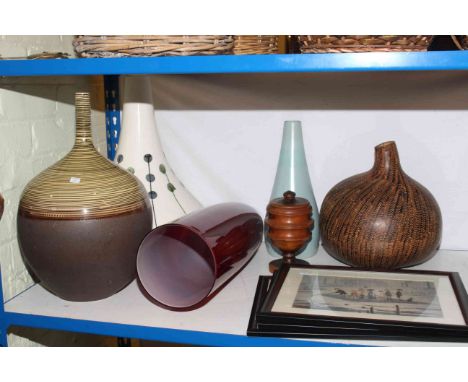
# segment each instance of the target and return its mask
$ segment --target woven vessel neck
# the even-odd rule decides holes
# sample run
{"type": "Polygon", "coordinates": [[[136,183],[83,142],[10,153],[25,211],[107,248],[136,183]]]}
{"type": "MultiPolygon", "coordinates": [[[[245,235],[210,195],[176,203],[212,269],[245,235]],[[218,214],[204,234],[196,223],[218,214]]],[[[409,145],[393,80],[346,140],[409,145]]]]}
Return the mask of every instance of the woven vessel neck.
{"type": "Polygon", "coordinates": [[[391,182],[397,183],[401,183],[402,179],[401,178],[405,175],[401,167],[397,147],[394,141],[388,141],[390,142],[385,142],[375,147],[375,161],[373,166],[371,172],[373,176],[379,178],[383,178],[391,182]]]}

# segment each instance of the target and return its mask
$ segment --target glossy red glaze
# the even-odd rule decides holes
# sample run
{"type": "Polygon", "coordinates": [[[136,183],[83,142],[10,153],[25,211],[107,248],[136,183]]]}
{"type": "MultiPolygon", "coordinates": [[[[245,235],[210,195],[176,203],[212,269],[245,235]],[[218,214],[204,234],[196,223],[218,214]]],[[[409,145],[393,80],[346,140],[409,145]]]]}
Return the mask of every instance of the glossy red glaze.
{"type": "Polygon", "coordinates": [[[199,306],[242,269],[253,256],[261,243],[263,226],[261,217],[252,207],[238,203],[223,203],[196,211],[173,222],[156,228],[146,236],[140,246],[137,257],[137,272],[141,283],[146,292],[160,304],[171,309],[182,310],[189,310],[199,306]]]}

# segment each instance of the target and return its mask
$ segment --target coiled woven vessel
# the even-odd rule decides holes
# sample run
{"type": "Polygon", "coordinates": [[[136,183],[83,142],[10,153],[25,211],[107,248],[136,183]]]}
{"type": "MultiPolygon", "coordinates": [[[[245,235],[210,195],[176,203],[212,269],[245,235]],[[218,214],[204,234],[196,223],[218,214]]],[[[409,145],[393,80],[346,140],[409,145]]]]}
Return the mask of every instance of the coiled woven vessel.
{"type": "Polygon", "coordinates": [[[384,52],[407,51],[426,51],[429,45],[432,40],[432,36],[426,35],[333,35],[297,35],[301,53],[340,53],[363,52],[384,52]]]}
{"type": "Polygon", "coordinates": [[[338,183],[327,193],[322,204],[320,214],[320,229],[323,246],[327,252],[340,261],[350,265],[373,269],[396,269],[422,263],[434,255],[440,244],[442,231],[442,219],[440,209],[435,199],[427,189],[406,174],[401,168],[396,144],[390,140],[375,147],[375,163],[371,170],[348,178],[338,183]]]}

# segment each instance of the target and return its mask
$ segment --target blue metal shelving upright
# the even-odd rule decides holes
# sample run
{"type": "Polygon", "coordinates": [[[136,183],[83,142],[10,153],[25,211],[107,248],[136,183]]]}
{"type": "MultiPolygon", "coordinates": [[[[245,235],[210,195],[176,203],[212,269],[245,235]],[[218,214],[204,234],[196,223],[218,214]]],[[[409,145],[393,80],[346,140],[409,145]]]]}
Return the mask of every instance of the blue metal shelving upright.
{"type": "Polygon", "coordinates": [[[0,303],[1,301],[0,310],[0,347],[3,347],[8,345],[7,338],[7,331],[9,326],[6,314],[4,310],[3,290],[2,283],[2,279],[1,266],[0,268],[0,303]]]}
{"type": "Polygon", "coordinates": [[[119,82],[119,75],[105,75],[104,78],[105,115],[106,126],[107,148],[107,155],[109,159],[113,161],[115,156],[120,136],[120,105],[119,82]]]}

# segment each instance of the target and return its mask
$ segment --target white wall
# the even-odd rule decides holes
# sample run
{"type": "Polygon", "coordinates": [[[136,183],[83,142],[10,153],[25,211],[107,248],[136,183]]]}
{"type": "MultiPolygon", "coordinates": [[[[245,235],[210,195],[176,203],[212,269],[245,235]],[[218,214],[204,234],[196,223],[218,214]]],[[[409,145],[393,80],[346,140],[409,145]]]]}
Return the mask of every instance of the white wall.
{"type": "MultiPolygon", "coordinates": [[[[0,192],[5,200],[5,211],[0,223],[0,261],[5,299],[9,299],[29,286],[32,281],[22,262],[16,236],[16,214],[21,193],[24,187],[33,177],[65,155],[72,147],[74,140],[74,111],[73,102],[75,90],[91,90],[94,95],[102,97],[102,90],[99,83],[91,82],[86,78],[54,77],[27,78],[0,78],[0,192]]],[[[0,36],[0,53],[3,57],[22,56],[47,50],[54,51],[71,52],[71,36],[0,36]]],[[[93,134],[96,142],[105,156],[105,126],[103,113],[94,111],[92,115],[93,121],[93,134]]],[[[33,345],[31,341],[10,335],[9,340],[10,345],[33,345]]]]}
{"type": "Polygon", "coordinates": [[[72,43],[73,36],[51,35],[0,35],[0,55],[4,58],[17,57],[22,58],[30,55],[45,52],[58,52],[67,53],[72,57],[74,54],[72,43]]]}
{"type": "Polygon", "coordinates": [[[280,148],[283,121],[289,119],[302,120],[304,139],[310,174],[319,207],[327,191],[343,178],[369,170],[373,163],[374,146],[387,140],[396,140],[403,169],[412,177],[428,188],[439,202],[444,218],[442,249],[468,249],[468,127],[468,72],[429,72],[424,73],[354,73],[290,74],[187,76],[153,76],[153,86],[156,108],[156,118],[168,159],[180,179],[204,205],[230,200],[237,200],[253,205],[263,216],[271,192],[280,148]]]}

